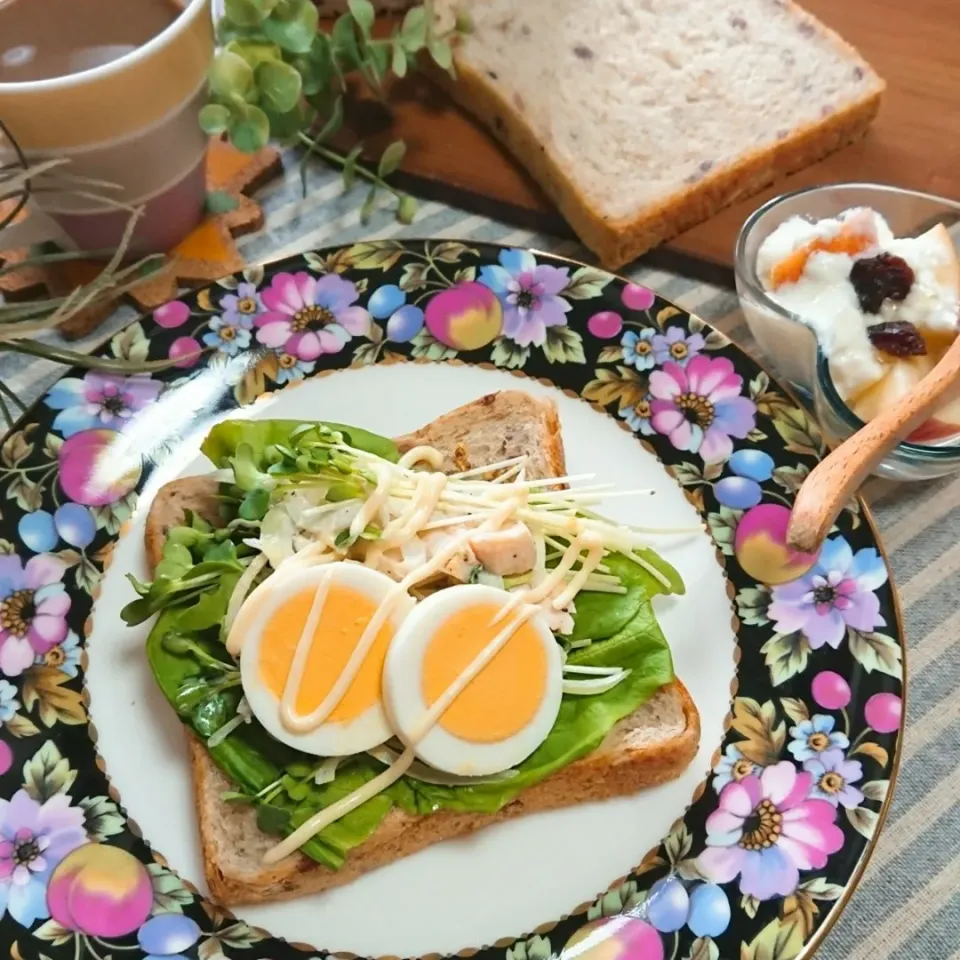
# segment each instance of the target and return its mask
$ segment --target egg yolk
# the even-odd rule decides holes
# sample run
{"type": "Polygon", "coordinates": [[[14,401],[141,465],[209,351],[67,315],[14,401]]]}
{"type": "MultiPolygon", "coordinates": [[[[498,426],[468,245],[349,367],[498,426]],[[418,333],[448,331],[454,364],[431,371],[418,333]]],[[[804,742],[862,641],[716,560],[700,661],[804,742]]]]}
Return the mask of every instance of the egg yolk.
{"type": "MultiPolygon", "coordinates": [[[[361,592],[336,584],[330,584],[311,644],[294,704],[297,713],[309,714],[322,702],[344,670],[351,655],[379,604],[361,592]]],[[[315,596],[315,590],[309,589],[300,592],[279,606],[263,629],[259,659],[259,671],[262,682],[279,700],[283,694],[295,652],[315,596]]],[[[327,722],[349,722],[356,719],[381,700],[381,679],[384,661],[394,631],[389,619],[381,628],[355,679],[340,702],[327,718],[327,722]]]]}
{"type": "MultiPolygon", "coordinates": [[[[545,695],[548,663],[540,635],[530,623],[524,622],[490,662],[464,689],[440,718],[438,725],[460,739],[480,743],[501,741],[523,730],[536,716],[545,695]]],[[[511,614],[496,623],[492,622],[501,609],[495,603],[468,607],[447,618],[436,631],[425,649],[422,670],[422,695],[428,707],[433,705],[479,654],[511,621],[511,614]]]]}

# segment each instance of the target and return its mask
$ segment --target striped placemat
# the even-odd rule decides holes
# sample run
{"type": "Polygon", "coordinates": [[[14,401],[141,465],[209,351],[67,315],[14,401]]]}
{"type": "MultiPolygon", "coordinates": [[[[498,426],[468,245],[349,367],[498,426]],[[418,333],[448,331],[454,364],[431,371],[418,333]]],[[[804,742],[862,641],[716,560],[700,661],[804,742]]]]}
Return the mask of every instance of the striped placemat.
{"type": "MultiPolygon", "coordinates": [[[[821,960],[960,960],[960,869],[952,863],[960,844],[960,692],[960,550],[960,478],[948,478],[924,484],[902,485],[873,480],[864,493],[874,512],[902,599],[908,643],[908,723],[901,773],[886,827],[858,891],[819,951],[821,960]]],[[[296,162],[289,158],[286,175],[257,194],[268,218],[264,231],[241,239],[239,245],[249,263],[271,260],[308,249],[366,239],[422,237],[494,242],[533,248],[588,261],[592,257],[576,242],[530,232],[437,203],[423,202],[413,225],[395,223],[387,201],[366,226],[359,223],[363,192],[344,194],[338,177],[321,167],[311,166],[304,198],[296,162]]],[[[755,350],[733,291],[646,266],[642,261],[625,274],[715,325],[747,350],[755,350]]],[[[0,377],[28,402],[38,398],[58,377],[62,368],[8,354],[0,360],[0,377]]],[[[90,349],[136,315],[125,307],[79,347],[90,349]]]]}

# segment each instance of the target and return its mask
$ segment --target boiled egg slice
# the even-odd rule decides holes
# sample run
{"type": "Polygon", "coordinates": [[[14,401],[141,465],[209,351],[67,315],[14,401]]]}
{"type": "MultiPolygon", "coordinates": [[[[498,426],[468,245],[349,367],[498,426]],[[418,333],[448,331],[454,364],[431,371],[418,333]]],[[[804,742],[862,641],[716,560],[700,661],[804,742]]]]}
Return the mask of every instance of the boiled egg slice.
{"type": "Polygon", "coordinates": [[[414,601],[386,575],[357,564],[340,562],[291,571],[278,571],[246,601],[231,631],[230,641],[240,648],[240,668],[243,691],[252,712],[272,737],[301,751],[320,756],[342,756],[363,752],[387,741],[393,734],[384,711],[381,680],[386,652],[414,601]],[[359,669],[332,712],[316,725],[300,730],[286,719],[281,701],[292,671],[295,691],[292,703],[294,716],[307,717],[323,703],[343,674],[365,631],[372,641],[359,669]],[[379,607],[388,603],[387,617],[374,637],[366,630],[379,607]],[[312,635],[304,637],[305,655],[299,678],[293,660],[310,621],[314,621],[312,635]],[[255,607],[247,609],[253,599],[255,607]]]}
{"type": "Polygon", "coordinates": [[[465,674],[478,656],[519,617],[523,608],[506,592],[486,585],[460,585],[441,590],[421,601],[403,622],[386,656],[383,681],[384,697],[391,723],[398,737],[432,768],[463,776],[479,776],[506,770],[523,761],[545,740],[557,718],[562,696],[562,654],[540,611],[509,632],[507,641],[454,699],[432,727],[425,722],[432,706],[465,674]]]}

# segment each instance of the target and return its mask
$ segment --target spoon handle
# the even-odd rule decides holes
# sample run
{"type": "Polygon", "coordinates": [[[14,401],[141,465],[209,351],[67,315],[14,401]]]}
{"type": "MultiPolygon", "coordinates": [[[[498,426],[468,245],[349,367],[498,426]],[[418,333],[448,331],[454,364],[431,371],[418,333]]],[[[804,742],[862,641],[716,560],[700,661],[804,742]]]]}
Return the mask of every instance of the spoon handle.
{"type": "Polygon", "coordinates": [[[877,464],[896,444],[924,421],[943,402],[945,393],[955,385],[960,372],[960,337],[934,368],[896,405],[886,410],[848,438],[815,467],[804,481],[796,496],[786,537],[787,547],[809,553],[815,552],[825,539],[842,509],[877,464]]]}

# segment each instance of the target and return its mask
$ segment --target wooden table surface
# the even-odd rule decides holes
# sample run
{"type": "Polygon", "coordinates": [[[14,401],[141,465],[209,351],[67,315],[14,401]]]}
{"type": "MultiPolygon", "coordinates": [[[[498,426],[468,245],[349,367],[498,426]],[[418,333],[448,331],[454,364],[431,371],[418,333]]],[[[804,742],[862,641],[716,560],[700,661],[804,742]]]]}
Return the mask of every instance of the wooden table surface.
{"type": "MultiPolygon", "coordinates": [[[[787,180],[766,193],[728,209],[669,244],[671,249],[726,266],[730,265],[735,237],[743,220],[766,197],[807,184],[870,179],[960,199],[960,0],[802,0],[803,5],[857,47],[889,84],[880,115],[865,139],[787,180]]],[[[375,148],[398,134],[407,141],[408,151],[404,166],[414,187],[428,196],[537,230],[569,232],[559,215],[521,168],[484,131],[423,80],[403,83],[397,93],[392,136],[375,134],[384,125],[374,110],[359,125],[375,148]]]]}

